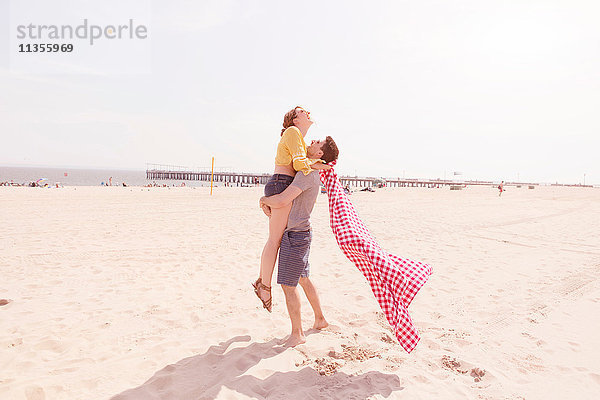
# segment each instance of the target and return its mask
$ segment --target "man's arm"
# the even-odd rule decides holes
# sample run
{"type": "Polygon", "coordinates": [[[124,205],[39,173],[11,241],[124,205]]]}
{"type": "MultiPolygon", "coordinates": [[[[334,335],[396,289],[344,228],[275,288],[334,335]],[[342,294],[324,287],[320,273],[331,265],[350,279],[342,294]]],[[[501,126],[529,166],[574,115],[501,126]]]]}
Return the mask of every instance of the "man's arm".
{"type": "Polygon", "coordinates": [[[289,205],[296,197],[302,193],[302,189],[293,185],[289,185],[283,192],[279,194],[267,197],[262,196],[259,202],[261,208],[263,204],[264,204],[272,208],[280,208],[289,205]]]}
{"type": "Polygon", "coordinates": [[[315,163],[311,165],[311,168],[314,170],[327,170],[331,169],[331,166],[327,164],[319,163],[315,163]]]}

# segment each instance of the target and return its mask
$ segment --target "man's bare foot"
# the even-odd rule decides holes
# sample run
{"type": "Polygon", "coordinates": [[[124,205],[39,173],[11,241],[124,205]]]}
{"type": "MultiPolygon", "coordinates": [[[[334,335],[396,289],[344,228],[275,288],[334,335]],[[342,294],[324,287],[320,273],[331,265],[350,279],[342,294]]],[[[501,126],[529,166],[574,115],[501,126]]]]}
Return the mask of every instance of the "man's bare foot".
{"type": "Polygon", "coordinates": [[[303,334],[301,335],[297,335],[293,334],[295,335],[290,335],[290,336],[284,344],[283,346],[286,347],[294,347],[298,345],[306,343],[306,338],[303,334]]]}
{"type": "Polygon", "coordinates": [[[315,322],[313,326],[313,330],[314,329],[320,330],[326,328],[330,325],[329,324],[324,318],[320,319],[315,320],[315,322]]]}

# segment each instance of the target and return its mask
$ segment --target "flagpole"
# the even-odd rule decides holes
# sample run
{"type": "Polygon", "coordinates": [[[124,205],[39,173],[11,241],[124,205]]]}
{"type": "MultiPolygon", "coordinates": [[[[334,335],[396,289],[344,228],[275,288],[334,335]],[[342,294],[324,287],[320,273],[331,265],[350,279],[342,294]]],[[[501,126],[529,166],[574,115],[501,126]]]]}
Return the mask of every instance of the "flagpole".
{"type": "Polygon", "coordinates": [[[214,157],[212,157],[211,174],[211,190],[210,194],[212,197],[213,186],[213,182],[214,166],[214,157]]]}

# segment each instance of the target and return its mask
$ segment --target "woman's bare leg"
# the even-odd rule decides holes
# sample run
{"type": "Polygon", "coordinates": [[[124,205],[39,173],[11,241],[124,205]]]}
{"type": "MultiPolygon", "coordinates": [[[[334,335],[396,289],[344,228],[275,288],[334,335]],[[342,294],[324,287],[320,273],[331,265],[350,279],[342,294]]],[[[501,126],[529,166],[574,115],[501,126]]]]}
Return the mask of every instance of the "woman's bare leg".
{"type": "MultiPolygon", "coordinates": [[[[271,286],[271,282],[277,256],[283,234],[286,228],[289,214],[292,204],[290,203],[289,205],[281,208],[271,208],[271,216],[269,219],[269,237],[265,245],[261,256],[260,277],[263,284],[267,286],[271,286]]],[[[260,297],[264,300],[268,299],[270,295],[267,291],[261,290],[259,292],[260,297]]]]}

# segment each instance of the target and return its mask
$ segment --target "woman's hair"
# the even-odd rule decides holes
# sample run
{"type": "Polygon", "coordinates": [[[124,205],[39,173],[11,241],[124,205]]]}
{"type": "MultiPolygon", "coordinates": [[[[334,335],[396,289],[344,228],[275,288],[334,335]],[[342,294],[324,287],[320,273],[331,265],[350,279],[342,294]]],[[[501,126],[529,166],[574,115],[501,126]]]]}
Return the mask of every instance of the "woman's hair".
{"type": "Polygon", "coordinates": [[[290,127],[294,126],[294,122],[293,122],[297,115],[296,110],[299,108],[303,108],[299,106],[296,106],[285,114],[283,122],[283,128],[281,132],[280,136],[282,136],[285,130],[290,127]]]}

